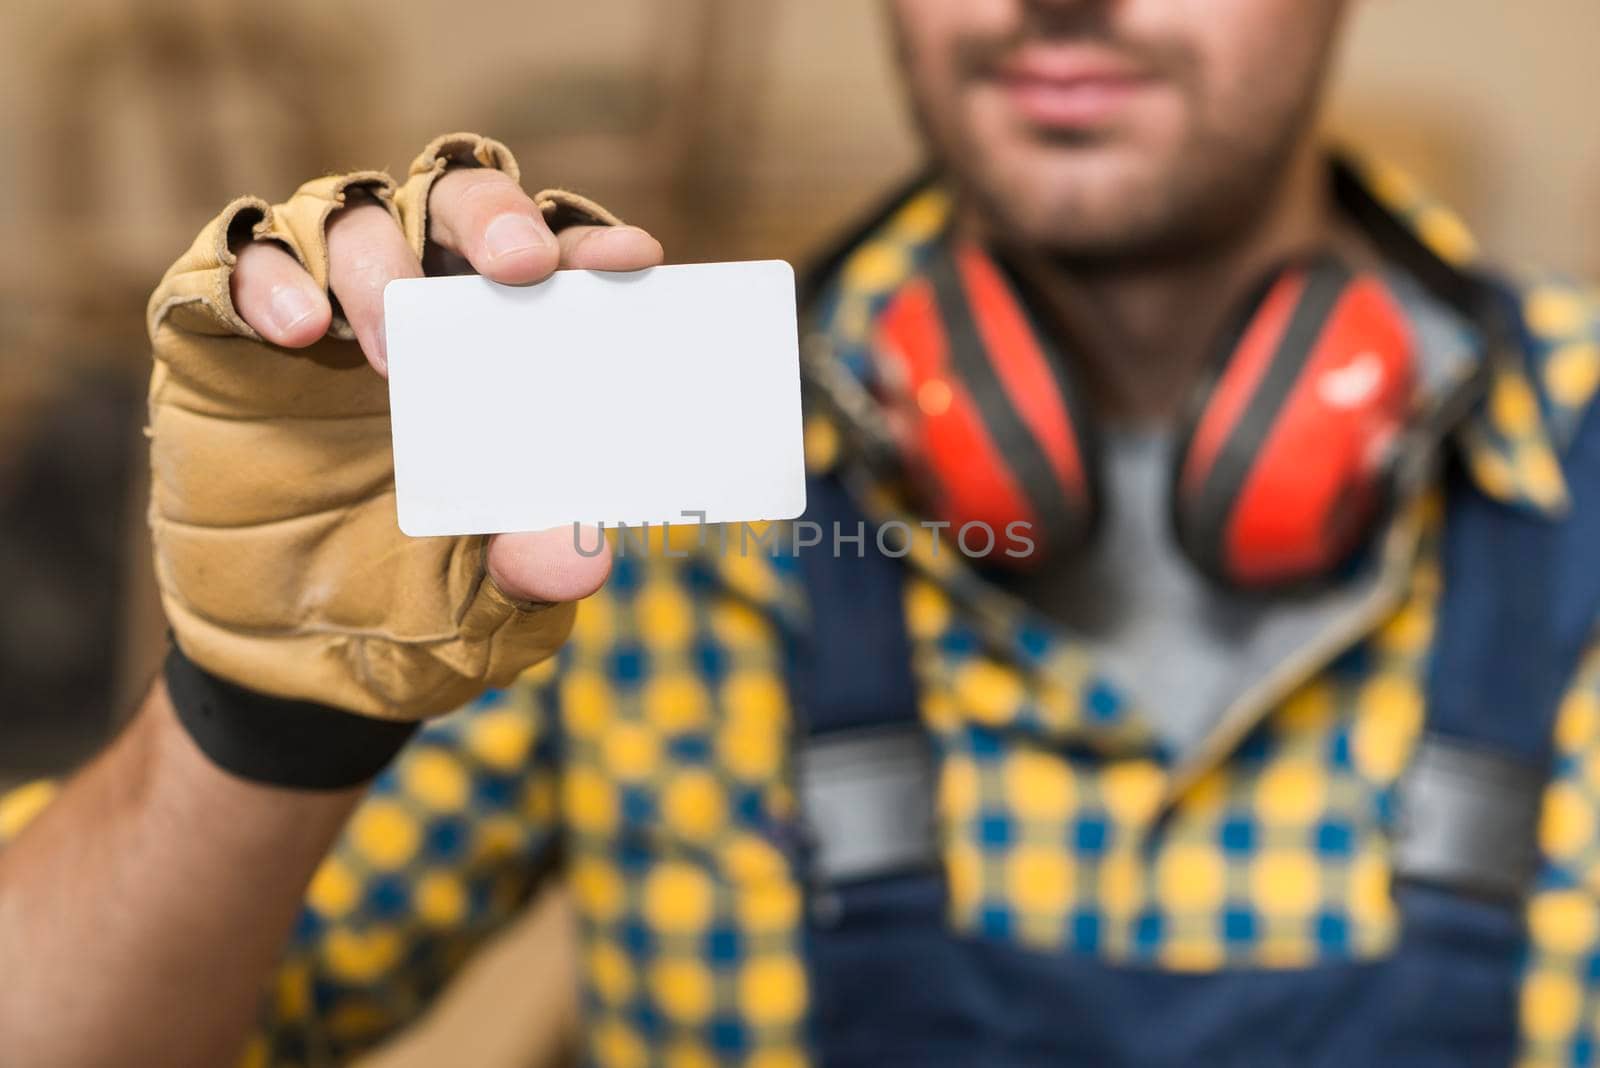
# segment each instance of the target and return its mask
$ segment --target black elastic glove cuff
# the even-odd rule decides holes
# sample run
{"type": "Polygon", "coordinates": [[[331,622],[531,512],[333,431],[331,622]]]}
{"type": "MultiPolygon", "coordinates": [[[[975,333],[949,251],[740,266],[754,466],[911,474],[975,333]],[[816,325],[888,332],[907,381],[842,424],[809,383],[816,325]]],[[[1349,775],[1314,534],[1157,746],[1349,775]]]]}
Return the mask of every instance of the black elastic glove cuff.
{"type": "Polygon", "coordinates": [[[416,722],[381,720],[314,703],[265,695],[216,677],[191,661],[174,642],[163,667],[166,685],[179,720],[200,749],[219,767],[239,777],[274,786],[311,790],[333,790],[364,784],[381,772],[417,730],[416,722]]]}

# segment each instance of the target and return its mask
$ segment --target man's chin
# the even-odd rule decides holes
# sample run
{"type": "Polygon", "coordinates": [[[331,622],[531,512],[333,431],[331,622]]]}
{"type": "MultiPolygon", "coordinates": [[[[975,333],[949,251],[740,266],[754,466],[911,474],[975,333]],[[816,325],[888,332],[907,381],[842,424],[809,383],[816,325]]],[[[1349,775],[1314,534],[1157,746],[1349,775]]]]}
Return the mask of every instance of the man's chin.
{"type": "Polygon", "coordinates": [[[1163,242],[1163,231],[1170,227],[1170,212],[1163,209],[1172,200],[1146,170],[1111,161],[1075,161],[1067,166],[1054,161],[1041,166],[1026,166],[1010,173],[972,184],[981,211],[988,216],[989,227],[1001,240],[1057,255],[1095,259],[1137,254],[1163,242]]]}

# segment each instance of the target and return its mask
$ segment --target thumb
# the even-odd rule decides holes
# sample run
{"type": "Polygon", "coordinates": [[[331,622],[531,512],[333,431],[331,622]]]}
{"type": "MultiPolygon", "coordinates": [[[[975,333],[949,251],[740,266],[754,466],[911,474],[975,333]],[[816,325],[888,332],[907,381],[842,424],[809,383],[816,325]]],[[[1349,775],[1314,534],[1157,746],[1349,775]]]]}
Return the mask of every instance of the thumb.
{"type": "Polygon", "coordinates": [[[487,564],[488,574],[504,593],[513,599],[546,602],[561,602],[579,600],[597,591],[608,577],[612,559],[609,545],[601,533],[591,527],[566,526],[537,532],[495,535],[490,539],[487,564]]]}

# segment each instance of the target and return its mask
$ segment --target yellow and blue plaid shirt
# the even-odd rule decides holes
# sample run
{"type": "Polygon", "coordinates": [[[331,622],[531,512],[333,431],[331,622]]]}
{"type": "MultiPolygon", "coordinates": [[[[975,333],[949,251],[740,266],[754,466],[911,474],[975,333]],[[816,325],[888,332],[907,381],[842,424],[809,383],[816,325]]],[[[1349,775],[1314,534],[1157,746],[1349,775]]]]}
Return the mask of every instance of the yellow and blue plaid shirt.
{"type": "MultiPolygon", "coordinates": [[[[623,554],[610,584],[582,606],[572,638],[557,660],[427,728],[379,780],[311,884],[303,915],[270,990],[247,1064],[280,1066],[342,1063],[415,1018],[480,943],[515,916],[552,872],[568,884],[580,921],[589,1054],[603,1068],[730,1063],[776,1068],[806,1064],[802,892],[783,848],[796,808],[788,777],[785,633],[806,623],[805,596],[792,560],[759,552],[667,554],[623,554]]],[[[923,718],[939,749],[938,805],[953,927],[1029,947],[1181,971],[1289,967],[1385,955],[1398,935],[1387,867],[1392,790],[1424,723],[1423,679],[1439,586],[1437,501],[1423,501],[1398,521],[1387,542],[1384,586],[1347,634],[1298,656],[1231,711],[1201,749],[1173,765],[1157,751],[1149,723],[1071,638],[997,596],[952,553],[914,544],[904,603],[923,718]]],[[[1528,905],[1530,946],[1521,984],[1522,1059],[1529,1065],[1588,1063],[1600,1028],[1600,642],[1573,679],[1557,723],[1557,762],[1542,808],[1542,869],[1528,905]]],[[[1498,369],[1483,414],[1460,432],[1473,477],[1491,497],[1558,514],[1568,499],[1556,456],[1600,388],[1600,297],[1564,280],[1537,280],[1523,291],[1531,345],[1526,366],[1498,369]]],[[[945,224],[949,203],[933,189],[910,200],[844,260],[829,323],[837,349],[866,346],[874,316],[945,224]]],[[[1370,186],[1445,259],[1465,263],[1476,255],[1461,223],[1392,170],[1367,168],[1370,186]]],[[[52,787],[41,783],[0,800],[0,841],[47,802],[52,787]]],[[[836,427],[814,418],[806,431],[809,462],[825,470],[839,452],[836,427]]],[[[894,505],[869,491],[868,514],[888,518],[894,505]]]]}

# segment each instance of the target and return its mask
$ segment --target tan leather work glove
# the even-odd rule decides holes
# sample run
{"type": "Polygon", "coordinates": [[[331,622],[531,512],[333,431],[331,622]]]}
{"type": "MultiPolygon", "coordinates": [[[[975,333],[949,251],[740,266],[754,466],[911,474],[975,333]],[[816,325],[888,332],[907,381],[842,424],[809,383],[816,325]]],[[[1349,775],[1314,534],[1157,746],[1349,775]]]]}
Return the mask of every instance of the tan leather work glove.
{"type": "Polygon", "coordinates": [[[382,324],[382,289],[389,279],[423,274],[422,263],[467,266],[502,282],[532,283],[559,266],[628,271],[660,262],[660,245],[588,200],[559,190],[527,197],[516,183],[518,168],[505,146],[472,134],[442,136],[422,151],[403,186],[375,171],[309,181],[283,205],[240,197],[210,223],[163,279],[148,305],[148,325],[156,360],[148,399],[153,473],[150,515],[160,593],[178,644],[189,659],[217,676],[264,694],[300,699],[386,719],[409,720],[446,712],[552,654],[570,630],[576,600],[603,582],[607,561],[582,559],[568,530],[532,535],[412,539],[397,527],[382,324]]]}

